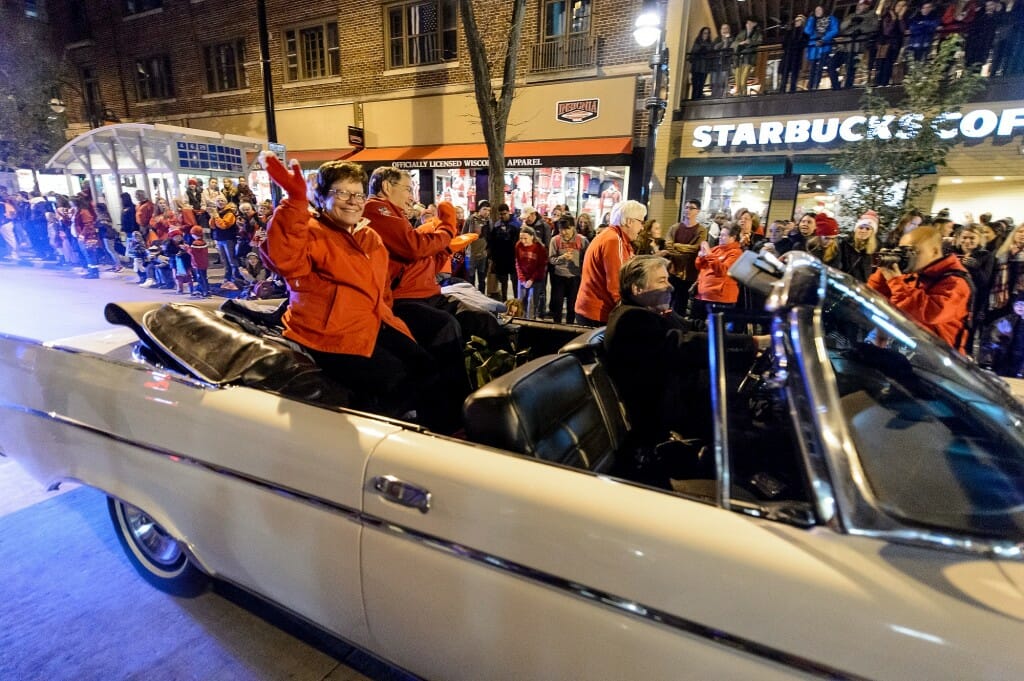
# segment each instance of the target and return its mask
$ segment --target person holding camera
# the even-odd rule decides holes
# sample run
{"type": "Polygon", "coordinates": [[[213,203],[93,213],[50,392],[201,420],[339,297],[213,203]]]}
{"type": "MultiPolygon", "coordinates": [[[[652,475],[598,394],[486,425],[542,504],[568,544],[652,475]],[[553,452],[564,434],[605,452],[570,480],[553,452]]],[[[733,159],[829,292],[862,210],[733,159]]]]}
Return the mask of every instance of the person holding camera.
{"type": "Polygon", "coordinates": [[[898,248],[879,250],[879,266],[868,280],[868,286],[883,295],[895,306],[920,325],[941,338],[957,351],[965,353],[972,288],[969,274],[956,254],[943,255],[941,232],[931,227],[920,227],[902,236],[898,248]]]}

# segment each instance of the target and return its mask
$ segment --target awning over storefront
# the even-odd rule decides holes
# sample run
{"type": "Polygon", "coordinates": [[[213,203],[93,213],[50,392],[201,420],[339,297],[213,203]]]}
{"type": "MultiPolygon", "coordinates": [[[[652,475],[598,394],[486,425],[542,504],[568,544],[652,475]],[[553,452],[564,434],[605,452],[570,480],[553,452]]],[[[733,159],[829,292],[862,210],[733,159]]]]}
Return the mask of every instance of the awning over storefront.
{"type": "Polygon", "coordinates": [[[782,156],[753,156],[751,157],[721,158],[678,158],[670,162],[667,173],[669,177],[710,176],[724,176],[739,175],[746,176],[769,175],[782,175],[787,174],[788,157],[782,156]]]}
{"type": "MultiPolygon", "coordinates": [[[[517,168],[592,165],[629,165],[633,138],[626,137],[519,142],[508,142],[505,147],[505,155],[508,171],[517,168]]],[[[349,156],[345,159],[366,164],[391,164],[405,168],[487,167],[487,150],[485,144],[454,144],[399,147],[385,147],[364,149],[349,156]]]]}

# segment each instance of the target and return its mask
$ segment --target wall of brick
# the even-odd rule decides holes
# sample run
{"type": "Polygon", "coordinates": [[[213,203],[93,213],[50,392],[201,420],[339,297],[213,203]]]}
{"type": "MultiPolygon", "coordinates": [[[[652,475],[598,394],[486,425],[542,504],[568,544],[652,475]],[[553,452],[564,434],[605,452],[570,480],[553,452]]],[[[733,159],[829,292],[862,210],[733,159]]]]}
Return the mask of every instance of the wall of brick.
{"type": "MultiPolygon", "coordinates": [[[[204,119],[220,131],[238,124],[240,134],[260,134],[262,126],[256,121],[264,108],[254,1],[227,6],[207,0],[165,0],[161,9],[133,17],[122,17],[121,3],[110,0],[85,0],[88,29],[84,31],[68,13],[69,3],[52,3],[51,18],[55,48],[71,45],[66,53],[68,78],[77,82],[80,66],[91,65],[97,70],[103,104],[123,121],[161,122],[202,127],[204,119]],[[202,46],[236,39],[245,39],[248,87],[238,92],[211,96],[206,92],[202,46]],[[134,79],[135,59],[159,54],[170,55],[174,81],[174,98],[158,102],[137,102],[134,79]],[[84,33],[90,39],[76,41],[84,33]]],[[[384,17],[389,0],[352,0],[323,3],[296,3],[291,0],[267,0],[270,53],[276,108],[280,110],[394,98],[472,92],[469,56],[460,22],[458,32],[458,63],[450,67],[387,71],[384,17]],[[324,19],[338,21],[342,77],[313,82],[285,83],[283,29],[324,19]]],[[[631,38],[632,22],[642,4],[641,0],[593,0],[592,31],[598,42],[597,68],[582,78],[565,81],[566,98],[571,98],[584,79],[631,72],[644,73],[647,55],[631,38]]],[[[511,4],[506,0],[474,0],[477,20],[492,61],[493,77],[499,78],[509,31],[511,4]]],[[[536,82],[539,76],[529,74],[531,47],[540,38],[541,0],[528,0],[523,25],[523,46],[518,59],[518,80],[536,82]]],[[[65,93],[70,119],[79,131],[87,124],[79,95],[70,87],[65,93]]],[[[638,111],[635,125],[641,130],[645,112],[638,111]]],[[[631,86],[623,97],[636,97],[631,86]]],[[[565,74],[554,73],[552,79],[564,78],[565,74]]]]}

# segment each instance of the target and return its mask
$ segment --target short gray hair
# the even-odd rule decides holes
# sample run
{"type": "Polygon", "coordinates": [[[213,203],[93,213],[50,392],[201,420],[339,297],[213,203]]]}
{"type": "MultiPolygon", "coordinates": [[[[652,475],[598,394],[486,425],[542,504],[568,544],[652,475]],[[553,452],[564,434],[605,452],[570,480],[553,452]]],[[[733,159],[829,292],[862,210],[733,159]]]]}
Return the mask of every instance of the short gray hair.
{"type": "Polygon", "coordinates": [[[617,226],[621,226],[625,219],[632,218],[642,221],[646,218],[647,208],[640,202],[633,200],[626,200],[615,205],[612,210],[609,220],[609,224],[617,226]]]}
{"type": "Polygon", "coordinates": [[[665,258],[653,255],[638,255],[626,262],[620,269],[620,295],[624,298],[632,298],[632,290],[633,284],[645,289],[651,276],[657,268],[662,267],[668,269],[669,261],[665,258]]]}

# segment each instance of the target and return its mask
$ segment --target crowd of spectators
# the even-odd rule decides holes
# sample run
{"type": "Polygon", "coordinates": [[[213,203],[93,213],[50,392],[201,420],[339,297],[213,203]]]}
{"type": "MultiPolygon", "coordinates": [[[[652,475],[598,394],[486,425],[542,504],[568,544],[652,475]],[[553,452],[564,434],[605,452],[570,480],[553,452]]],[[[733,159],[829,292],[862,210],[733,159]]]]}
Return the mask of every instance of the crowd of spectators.
{"type": "Polygon", "coordinates": [[[174,199],[157,196],[154,202],[144,190],[120,194],[120,230],[116,227],[106,203],[95,201],[87,184],[76,196],[53,194],[44,196],[38,191],[12,193],[0,186],[4,215],[0,227],[0,256],[16,261],[28,258],[82,271],[84,278],[97,279],[102,268],[118,273],[129,267],[137,274],[140,287],[174,289],[183,294],[209,297],[211,289],[207,274],[210,261],[209,245],[213,244],[218,262],[224,265],[224,276],[220,286],[223,291],[246,289],[246,294],[255,297],[284,289],[276,278],[253,270],[249,255],[266,237],[266,226],[273,209],[269,201],[258,202],[243,176],[236,181],[211,179],[204,188],[197,179],[189,179],[185,193],[174,199]]]}
{"type": "Polygon", "coordinates": [[[736,33],[728,23],[719,27],[717,33],[710,27],[701,27],[688,55],[691,82],[690,99],[739,96],[768,91],[794,93],[803,74],[807,92],[819,89],[826,75],[832,90],[862,85],[886,86],[892,84],[899,66],[909,60],[927,60],[938,43],[952,36],[962,37],[965,64],[990,76],[1024,75],[1024,3],[1017,1],[1004,4],[1001,0],[951,0],[945,3],[932,0],[862,0],[843,18],[833,15],[824,4],[817,5],[809,17],[799,14],[783,24],[773,26],[775,39],[769,43],[759,19],[751,15],[736,33]],[[768,50],[777,62],[775,88],[751,82],[750,77],[760,53],[768,50]]]}

